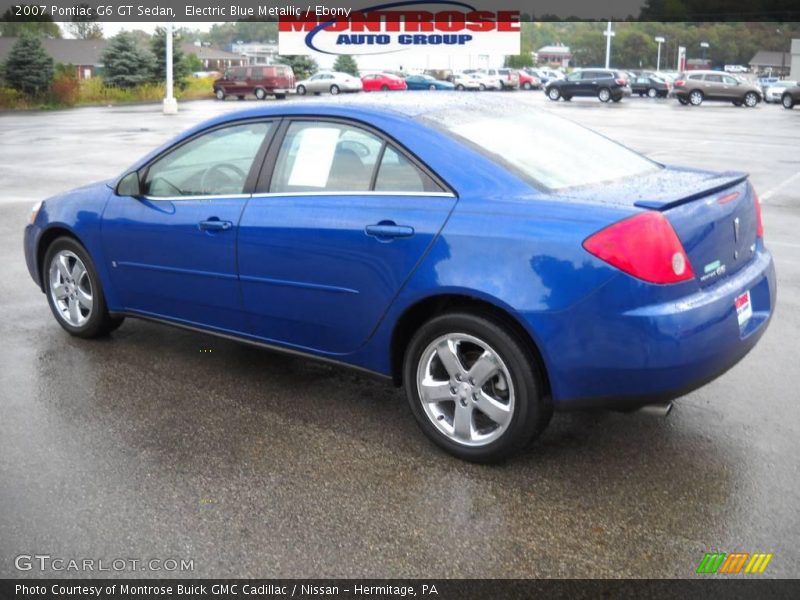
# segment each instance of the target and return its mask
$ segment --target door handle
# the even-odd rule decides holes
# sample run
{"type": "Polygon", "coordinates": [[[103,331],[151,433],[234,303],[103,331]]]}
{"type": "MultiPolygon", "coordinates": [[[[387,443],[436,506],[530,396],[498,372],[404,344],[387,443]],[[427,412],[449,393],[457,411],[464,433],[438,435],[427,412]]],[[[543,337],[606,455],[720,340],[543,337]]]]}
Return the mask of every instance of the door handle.
{"type": "Polygon", "coordinates": [[[381,223],[365,226],[365,233],[370,236],[382,241],[388,241],[397,238],[402,238],[414,236],[414,228],[409,226],[402,226],[390,221],[381,221],[381,223]]]}
{"type": "Polygon", "coordinates": [[[215,217],[210,218],[210,219],[202,221],[198,224],[198,228],[202,231],[222,231],[230,229],[232,226],[232,222],[228,221],[223,221],[215,217]]]}

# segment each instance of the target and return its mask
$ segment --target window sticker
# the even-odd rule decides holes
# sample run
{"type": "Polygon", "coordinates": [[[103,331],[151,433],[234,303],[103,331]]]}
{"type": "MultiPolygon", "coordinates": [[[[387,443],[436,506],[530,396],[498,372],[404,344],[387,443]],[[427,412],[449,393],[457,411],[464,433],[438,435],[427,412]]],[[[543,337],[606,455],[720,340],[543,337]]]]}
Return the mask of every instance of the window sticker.
{"type": "Polygon", "coordinates": [[[309,127],[298,133],[298,149],[292,165],[292,169],[288,181],[288,186],[318,187],[323,189],[327,185],[334,156],[340,133],[338,128],[309,127]]]}

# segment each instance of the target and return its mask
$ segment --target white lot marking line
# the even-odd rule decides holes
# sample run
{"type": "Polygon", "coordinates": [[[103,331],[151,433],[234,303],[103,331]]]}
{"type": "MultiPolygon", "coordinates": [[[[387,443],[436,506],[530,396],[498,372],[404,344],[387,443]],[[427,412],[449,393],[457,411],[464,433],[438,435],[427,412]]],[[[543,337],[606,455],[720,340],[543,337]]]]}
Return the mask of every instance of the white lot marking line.
{"type": "Polygon", "coordinates": [[[772,195],[792,182],[800,177],[800,171],[799,171],[774,187],[770,189],[759,197],[763,201],[768,200],[772,195]]]}

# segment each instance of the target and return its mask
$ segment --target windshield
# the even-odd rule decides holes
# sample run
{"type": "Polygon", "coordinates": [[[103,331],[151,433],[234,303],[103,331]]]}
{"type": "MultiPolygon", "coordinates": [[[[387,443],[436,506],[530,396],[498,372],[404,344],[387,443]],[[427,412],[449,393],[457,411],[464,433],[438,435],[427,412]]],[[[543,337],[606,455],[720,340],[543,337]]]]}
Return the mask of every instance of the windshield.
{"type": "Polygon", "coordinates": [[[594,184],[652,172],[662,168],[658,164],[606,138],[572,122],[543,112],[526,113],[503,116],[479,110],[454,108],[450,110],[427,113],[423,118],[453,136],[465,141],[472,147],[537,186],[553,190],[594,184]]]}

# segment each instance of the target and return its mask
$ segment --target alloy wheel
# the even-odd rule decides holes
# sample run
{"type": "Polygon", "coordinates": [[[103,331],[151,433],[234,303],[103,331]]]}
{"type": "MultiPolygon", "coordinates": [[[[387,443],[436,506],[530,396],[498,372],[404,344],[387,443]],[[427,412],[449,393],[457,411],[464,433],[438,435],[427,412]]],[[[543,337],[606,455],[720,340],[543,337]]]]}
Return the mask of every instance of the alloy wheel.
{"type": "Polygon", "coordinates": [[[785,108],[789,109],[793,108],[794,104],[792,97],[789,94],[785,94],[782,99],[782,104],[785,108]]]}
{"type": "Polygon", "coordinates": [[[68,250],[61,250],[52,258],[49,269],[49,284],[51,298],[59,316],[69,325],[75,327],[82,327],[91,317],[94,305],[93,289],[89,275],[85,265],[77,255],[68,250]]]}
{"type": "Polygon", "coordinates": [[[418,362],[416,377],[417,389],[424,414],[441,434],[457,444],[470,447],[486,446],[502,436],[511,423],[514,412],[515,392],[510,373],[505,363],[496,351],[486,342],[474,336],[462,333],[450,333],[434,339],[423,351],[418,362]]]}
{"type": "Polygon", "coordinates": [[[609,90],[604,88],[605,89],[601,89],[598,93],[598,97],[601,102],[607,102],[611,99],[611,95],[609,90]]]}
{"type": "Polygon", "coordinates": [[[756,94],[752,93],[748,93],[745,97],[744,102],[747,107],[754,107],[757,105],[758,101],[756,94]]]}
{"type": "Polygon", "coordinates": [[[699,106],[703,101],[703,93],[696,90],[690,93],[689,102],[694,106],[699,106]]]}

